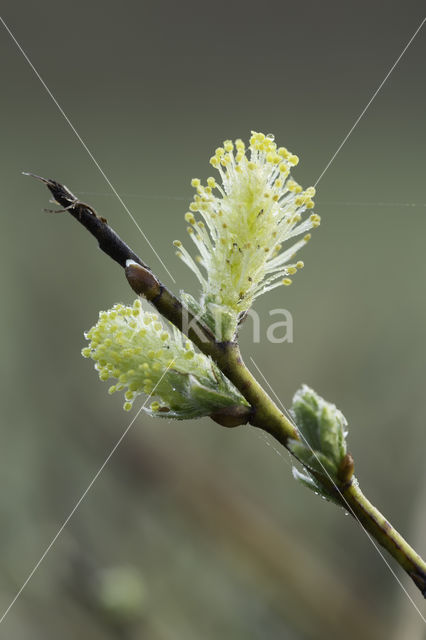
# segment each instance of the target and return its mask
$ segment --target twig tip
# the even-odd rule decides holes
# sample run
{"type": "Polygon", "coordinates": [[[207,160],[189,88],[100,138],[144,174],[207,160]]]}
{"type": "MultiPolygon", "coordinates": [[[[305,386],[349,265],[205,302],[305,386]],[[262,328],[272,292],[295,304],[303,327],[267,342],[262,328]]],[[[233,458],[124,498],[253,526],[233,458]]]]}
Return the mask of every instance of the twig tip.
{"type": "Polygon", "coordinates": [[[52,181],[48,179],[46,179],[38,175],[31,172],[22,171],[22,175],[29,176],[39,180],[48,185],[53,183],[52,182],[52,181]]]}

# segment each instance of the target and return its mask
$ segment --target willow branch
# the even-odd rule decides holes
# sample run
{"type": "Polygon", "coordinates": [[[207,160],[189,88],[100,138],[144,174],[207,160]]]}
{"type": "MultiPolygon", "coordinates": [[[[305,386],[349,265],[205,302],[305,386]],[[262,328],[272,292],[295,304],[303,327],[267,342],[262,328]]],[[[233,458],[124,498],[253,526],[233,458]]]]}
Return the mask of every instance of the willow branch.
{"type": "MultiPolygon", "coordinates": [[[[249,413],[240,424],[247,421],[274,436],[286,448],[290,439],[300,440],[299,432],[289,419],[284,415],[245,366],[237,342],[217,342],[212,332],[183,305],[181,301],[160,282],[150,269],[128,246],[108,224],[105,218],[99,216],[91,206],[81,202],[63,185],[55,181],[32,175],[43,182],[51,193],[55,201],[89,231],[97,239],[100,249],[124,268],[128,283],[137,294],[143,296],[157,309],[159,313],[179,329],[207,355],[211,356],[221,370],[236,387],[252,407],[249,413]]],[[[353,461],[349,453],[345,458],[345,464],[338,475],[339,485],[335,485],[330,478],[320,477],[340,503],[394,558],[409,575],[426,598],[426,563],[370,502],[364,496],[357,485],[352,481],[353,461]]],[[[226,426],[236,426],[231,422],[226,424],[217,420],[226,426]]]]}

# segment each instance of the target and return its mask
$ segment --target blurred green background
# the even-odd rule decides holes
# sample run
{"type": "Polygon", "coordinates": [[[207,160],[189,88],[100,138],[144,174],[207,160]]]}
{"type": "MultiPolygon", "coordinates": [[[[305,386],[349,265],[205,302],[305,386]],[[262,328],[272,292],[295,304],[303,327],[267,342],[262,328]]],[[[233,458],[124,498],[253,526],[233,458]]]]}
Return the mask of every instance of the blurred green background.
{"type": "MultiPolygon", "coordinates": [[[[421,618],[361,529],[337,507],[324,503],[293,481],[287,453],[277,454],[253,428],[223,429],[208,420],[172,424],[140,416],[0,627],[0,637],[11,640],[90,639],[209,640],[354,638],[403,640],[424,638],[421,618]]],[[[305,186],[314,182],[421,21],[421,2],[152,2],[5,2],[3,17],[179,284],[173,287],[197,292],[196,279],[174,255],[172,240],[184,237],[184,214],[191,196],[190,178],[210,176],[208,157],[224,138],[248,137],[251,129],[269,132],[302,159],[293,176],[305,186]]],[[[342,408],[350,423],[349,443],[364,492],[422,554],[426,554],[425,404],[426,236],[424,68],[426,33],[422,30],[318,186],[317,209],[324,221],[302,256],[306,266],[290,289],[278,289],[257,302],[264,328],[271,308],[286,307],[294,317],[294,344],[251,344],[249,327],[240,335],[245,356],[252,355],[286,405],[303,381],[342,408]]],[[[4,28],[0,38],[2,68],[1,205],[2,357],[0,607],[4,611],[130,421],[118,396],[109,397],[89,363],[80,357],[84,331],[96,321],[99,310],[134,299],[119,268],[96,249],[93,239],[67,215],[47,215],[48,193],[41,185],[21,175],[23,169],[58,179],[97,209],[170,286],[171,280],[114,195],[4,28]]],[[[394,562],[391,566],[418,607],[424,611],[423,600],[394,562]]]]}

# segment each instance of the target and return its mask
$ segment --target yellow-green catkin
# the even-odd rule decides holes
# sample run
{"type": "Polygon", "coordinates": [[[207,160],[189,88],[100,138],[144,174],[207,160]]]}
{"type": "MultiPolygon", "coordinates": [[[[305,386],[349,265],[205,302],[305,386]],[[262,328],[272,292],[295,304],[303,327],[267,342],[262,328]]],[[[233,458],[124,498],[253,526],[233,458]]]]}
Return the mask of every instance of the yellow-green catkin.
{"type": "Polygon", "coordinates": [[[304,263],[294,260],[295,254],[311,239],[308,231],[320,224],[320,217],[313,212],[315,189],[311,187],[304,189],[290,177],[290,171],[298,162],[298,157],[283,147],[277,147],[272,134],[252,132],[248,149],[242,140],[225,140],[210,159],[210,163],[220,173],[220,183],[210,176],[204,186],[199,179],[193,179],[191,183],[196,192],[184,219],[189,223],[188,232],[198,251],[195,260],[180,241],[175,241],[178,256],[194,271],[202,286],[202,303],[205,307],[210,303],[222,306],[227,312],[235,316],[247,310],[257,296],[278,286],[291,284],[291,278],[304,263]],[[283,243],[290,241],[289,248],[283,248],[283,243]],[[296,236],[302,236],[298,241],[291,242],[296,236]]]}
{"type": "Polygon", "coordinates": [[[137,396],[141,394],[157,398],[146,411],[167,417],[190,418],[208,415],[223,407],[247,403],[233,386],[218,370],[211,359],[203,354],[195,352],[193,344],[171,325],[165,326],[158,316],[143,309],[140,299],[136,299],[132,306],[117,304],[110,310],[100,312],[98,323],[84,335],[90,344],[82,350],[82,355],[93,360],[100,379],[114,382],[109,388],[109,394],[121,391],[125,396],[124,410],[130,410],[137,396]]]}

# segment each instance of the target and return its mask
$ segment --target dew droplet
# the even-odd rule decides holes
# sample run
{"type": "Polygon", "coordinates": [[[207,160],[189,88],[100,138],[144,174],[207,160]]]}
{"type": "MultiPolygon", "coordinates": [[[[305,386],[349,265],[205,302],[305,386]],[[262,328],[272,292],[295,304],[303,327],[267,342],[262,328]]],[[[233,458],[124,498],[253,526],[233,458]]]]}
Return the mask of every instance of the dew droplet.
{"type": "Polygon", "coordinates": [[[267,139],[273,141],[275,140],[275,135],[271,133],[268,133],[266,136],[267,139]]]}

